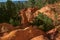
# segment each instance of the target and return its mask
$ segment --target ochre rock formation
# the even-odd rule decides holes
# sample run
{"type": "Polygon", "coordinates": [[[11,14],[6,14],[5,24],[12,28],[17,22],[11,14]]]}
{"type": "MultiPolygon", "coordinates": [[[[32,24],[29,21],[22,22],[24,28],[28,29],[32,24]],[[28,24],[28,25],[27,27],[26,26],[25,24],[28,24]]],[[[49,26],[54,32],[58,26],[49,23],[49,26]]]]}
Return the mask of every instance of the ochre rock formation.
{"type": "Polygon", "coordinates": [[[28,22],[32,21],[34,17],[33,13],[37,11],[39,9],[36,7],[34,8],[27,8],[26,13],[26,17],[27,15],[28,22]]]}
{"type": "Polygon", "coordinates": [[[22,9],[21,11],[20,9],[19,16],[21,16],[22,17],[21,24],[26,24],[28,22],[25,11],[28,9],[22,9]]]}
{"type": "Polygon", "coordinates": [[[28,27],[24,29],[18,29],[11,32],[7,35],[2,37],[1,36],[1,40],[30,40],[30,39],[39,35],[43,35],[46,34],[42,31],[31,27],[28,27]]]}
{"type": "Polygon", "coordinates": [[[30,40],[50,40],[48,38],[43,35],[41,35],[36,37],[35,37],[30,40]]]}
{"type": "Polygon", "coordinates": [[[20,10],[19,14],[22,18],[22,19],[21,23],[26,25],[28,22],[32,21],[32,20],[34,17],[33,13],[37,10],[39,9],[36,7],[34,8],[27,8],[20,10]]]}
{"type": "Polygon", "coordinates": [[[11,31],[14,30],[14,27],[11,24],[8,24],[8,23],[2,23],[0,24],[0,35],[3,35],[4,34],[4,35],[10,32],[11,31]],[[5,33],[5,34],[4,33],[5,33]]]}
{"type": "Polygon", "coordinates": [[[52,10],[51,9],[49,6],[44,6],[46,7],[43,7],[39,10],[38,10],[34,13],[34,17],[38,16],[39,12],[45,14],[46,15],[53,20],[55,20],[55,14],[53,13],[56,13],[52,10]]]}
{"type": "Polygon", "coordinates": [[[55,40],[60,40],[60,33],[59,33],[55,36],[55,40]]]}
{"type": "Polygon", "coordinates": [[[45,14],[46,15],[53,20],[53,24],[56,25],[60,25],[60,5],[58,4],[49,4],[51,5],[47,5],[38,10],[34,13],[33,12],[34,18],[40,14],[41,13],[45,14]],[[56,21],[57,19],[57,23],[56,21]],[[39,12],[40,12],[40,13],[39,14],[39,12]]]}

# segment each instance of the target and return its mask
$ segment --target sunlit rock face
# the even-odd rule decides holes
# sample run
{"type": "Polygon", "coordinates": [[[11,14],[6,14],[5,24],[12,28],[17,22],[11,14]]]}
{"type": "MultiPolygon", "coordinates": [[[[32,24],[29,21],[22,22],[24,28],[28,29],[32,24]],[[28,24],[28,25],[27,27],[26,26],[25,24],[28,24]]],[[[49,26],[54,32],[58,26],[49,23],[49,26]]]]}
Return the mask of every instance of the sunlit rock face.
{"type": "Polygon", "coordinates": [[[0,34],[1,36],[7,34],[8,33],[13,30],[14,30],[14,28],[11,24],[5,23],[1,23],[0,26],[0,34]],[[4,33],[5,33],[6,34],[4,34],[4,33]]]}
{"type": "Polygon", "coordinates": [[[25,13],[25,11],[28,9],[22,9],[21,11],[20,9],[19,15],[22,17],[21,24],[26,24],[28,22],[27,17],[25,13]]]}
{"type": "Polygon", "coordinates": [[[0,24],[1,30],[2,32],[7,31],[9,31],[10,29],[10,31],[14,29],[12,25],[7,23],[2,23],[0,24]]]}
{"type": "Polygon", "coordinates": [[[38,10],[33,14],[35,18],[37,15],[38,17],[38,14],[42,13],[46,15],[54,21],[53,24],[55,25],[59,25],[60,23],[60,4],[49,4],[51,5],[47,5],[38,10]],[[56,21],[57,19],[57,23],[56,21]]]}
{"type": "Polygon", "coordinates": [[[50,40],[46,37],[43,36],[45,35],[42,35],[35,37],[30,40],[50,40]]]}
{"type": "Polygon", "coordinates": [[[34,17],[33,13],[37,10],[39,9],[36,7],[34,8],[28,8],[26,11],[26,15],[28,19],[28,22],[32,21],[34,17]]]}
{"type": "Polygon", "coordinates": [[[26,8],[21,10],[21,9],[19,14],[21,15],[22,18],[22,21],[21,22],[22,24],[27,24],[28,22],[31,22],[35,17],[38,16],[39,12],[42,13],[46,15],[54,21],[56,20],[56,16],[58,21],[60,21],[60,6],[56,4],[50,4],[50,5],[47,5],[38,10],[37,6],[36,8],[26,8]],[[57,17],[57,15],[59,16],[57,17]],[[56,14],[58,14],[56,15],[56,14]]]}
{"type": "Polygon", "coordinates": [[[48,6],[44,6],[46,7],[42,7],[39,11],[38,9],[34,14],[34,17],[38,16],[39,13],[42,13],[46,15],[53,20],[55,20],[55,13],[54,15],[55,12],[48,6]]]}
{"type": "Polygon", "coordinates": [[[31,8],[32,7],[28,8],[27,8],[20,10],[19,15],[20,16],[22,17],[21,24],[25,25],[29,25],[27,24],[32,21],[34,17],[33,13],[37,10],[39,9],[37,7],[31,8]]]}
{"type": "Polygon", "coordinates": [[[57,21],[57,25],[60,25],[60,2],[59,2],[55,4],[50,7],[55,9],[55,12],[56,16],[55,16],[57,21]]]}
{"type": "Polygon", "coordinates": [[[2,40],[30,40],[30,39],[39,35],[43,35],[46,34],[42,31],[35,28],[29,27],[28,27],[24,29],[18,29],[10,32],[8,35],[1,37],[2,40]]]}

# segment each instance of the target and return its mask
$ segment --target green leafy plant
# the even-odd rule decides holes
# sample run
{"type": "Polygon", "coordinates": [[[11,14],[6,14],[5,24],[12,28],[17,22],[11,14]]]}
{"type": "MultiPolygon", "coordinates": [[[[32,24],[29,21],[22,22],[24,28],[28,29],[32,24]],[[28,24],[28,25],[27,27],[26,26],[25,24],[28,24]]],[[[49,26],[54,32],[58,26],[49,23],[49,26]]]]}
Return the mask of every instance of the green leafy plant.
{"type": "Polygon", "coordinates": [[[39,28],[40,28],[45,31],[47,31],[53,28],[53,23],[52,19],[51,19],[46,15],[45,15],[42,13],[40,13],[35,19],[34,21],[33,19],[33,25],[35,25],[39,28]],[[42,26],[41,27],[41,25],[42,25],[42,26]]]}

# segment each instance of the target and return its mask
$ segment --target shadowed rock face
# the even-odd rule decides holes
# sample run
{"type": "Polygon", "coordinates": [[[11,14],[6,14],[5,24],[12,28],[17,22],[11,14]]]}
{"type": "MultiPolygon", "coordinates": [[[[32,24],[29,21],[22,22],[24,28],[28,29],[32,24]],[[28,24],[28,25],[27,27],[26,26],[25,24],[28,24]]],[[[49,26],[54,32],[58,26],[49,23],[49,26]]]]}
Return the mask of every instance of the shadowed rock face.
{"type": "Polygon", "coordinates": [[[60,25],[59,25],[54,28],[46,32],[47,35],[49,39],[54,40],[58,40],[60,37],[60,32],[59,34],[60,29],[60,25]]]}
{"type": "Polygon", "coordinates": [[[3,40],[30,40],[30,39],[39,35],[43,35],[46,34],[42,31],[35,28],[30,27],[26,27],[28,28],[22,29],[15,30],[9,33],[9,34],[0,38],[3,40]]]}
{"type": "Polygon", "coordinates": [[[55,38],[55,40],[60,40],[60,33],[58,33],[55,38]]]}

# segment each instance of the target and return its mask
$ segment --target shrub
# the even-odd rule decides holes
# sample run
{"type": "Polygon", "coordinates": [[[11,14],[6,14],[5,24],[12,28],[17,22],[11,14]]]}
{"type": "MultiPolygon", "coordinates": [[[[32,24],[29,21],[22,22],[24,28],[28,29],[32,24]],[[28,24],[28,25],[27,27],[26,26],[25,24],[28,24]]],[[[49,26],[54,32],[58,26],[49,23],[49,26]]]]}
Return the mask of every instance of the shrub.
{"type": "Polygon", "coordinates": [[[54,24],[53,26],[53,20],[51,19],[47,16],[42,13],[41,13],[34,19],[32,24],[38,26],[36,27],[43,29],[41,30],[47,31],[53,28],[54,24]],[[42,25],[42,26],[41,27],[41,25],[42,25]]]}

